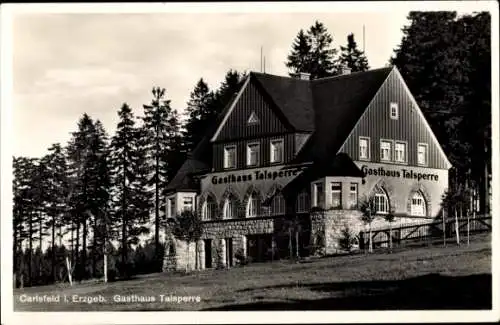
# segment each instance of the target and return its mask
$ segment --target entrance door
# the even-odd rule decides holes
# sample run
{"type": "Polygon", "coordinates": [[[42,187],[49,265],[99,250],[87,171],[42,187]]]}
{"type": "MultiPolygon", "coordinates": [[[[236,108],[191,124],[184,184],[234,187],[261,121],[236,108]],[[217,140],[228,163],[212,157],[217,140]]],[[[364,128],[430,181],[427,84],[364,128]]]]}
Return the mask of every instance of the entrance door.
{"type": "Polygon", "coordinates": [[[227,238],[225,239],[226,253],[226,263],[228,267],[232,267],[233,265],[233,247],[232,238],[227,238]]]}
{"type": "Polygon", "coordinates": [[[205,239],[204,241],[205,259],[205,268],[212,268],[212,240],[210,239],[205,239]]]}

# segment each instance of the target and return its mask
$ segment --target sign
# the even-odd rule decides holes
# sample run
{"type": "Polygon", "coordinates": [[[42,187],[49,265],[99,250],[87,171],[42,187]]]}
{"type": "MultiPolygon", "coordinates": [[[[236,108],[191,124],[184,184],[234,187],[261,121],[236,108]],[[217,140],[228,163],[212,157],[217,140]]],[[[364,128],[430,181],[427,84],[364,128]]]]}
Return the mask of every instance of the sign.
{"type": "Polygon", "coordinates": [[[228,174],[220,176],[213,176],[211,180],[212,184],[216,185],[219,184],[225,184],[247,182],[253,181],[268,180],[275,180],[278,178],[284,178],[296,176],[300,171],[300,169],[288,169],[286,170],[276,170],[272,171],[266,170],[257,170],[243,174],[228,174]]]}
{"type": "Polygon", "coordinates": [[[427,173],[413,172],[415,171],[409,169],[391,170],[386,169],[383,167],[374,168],[370,168],[366,165],[363,165],[361,169],[365,176],[370,175],[377,176],[402,178],[409,179],[423,180],[438,181],[439,177],[437,174],[427,173]]]}

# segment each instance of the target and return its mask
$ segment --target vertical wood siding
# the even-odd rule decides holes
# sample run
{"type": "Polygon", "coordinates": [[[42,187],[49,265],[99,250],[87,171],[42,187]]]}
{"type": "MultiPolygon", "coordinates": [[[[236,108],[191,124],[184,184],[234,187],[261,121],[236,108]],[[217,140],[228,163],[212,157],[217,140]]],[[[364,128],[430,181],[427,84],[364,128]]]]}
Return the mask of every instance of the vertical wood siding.
{"type": "MultiPolygon", "coordinates": [[[[365,137],[370,137],[370,161],[375,162],[380,162],[380,139],[399,140],[407,141],[407,153],[408,165],[413,166],[417,166],[417,143],[428,143],[428,168],[447,169],[446,160],[440,152],[428,129],[413,104],[399,76],[393,70],[361,118],[357,125],[340,150],[350,155],[355,160],[359,160],[359,147],[358,140],[360,136],[365,137]],[[399,117],[396,121],[390,118],[390,111],[389,107],[391,102],[396,102],[399,106],[399,117]]],[[[394,155],[394,146],[392,152],[394,155]]]]}
{"type": "Polygon", "coordinates": [[[284,133],[288,131],[286,128],[270,107],[251,80],[242,94],[218,136],[217,141],[226,141],[234,139],[261,136],[268,134],[284,133]],[[254,125],[248,125],[247,122],[252,112],[255,112],[260,122],[254,125]]]}

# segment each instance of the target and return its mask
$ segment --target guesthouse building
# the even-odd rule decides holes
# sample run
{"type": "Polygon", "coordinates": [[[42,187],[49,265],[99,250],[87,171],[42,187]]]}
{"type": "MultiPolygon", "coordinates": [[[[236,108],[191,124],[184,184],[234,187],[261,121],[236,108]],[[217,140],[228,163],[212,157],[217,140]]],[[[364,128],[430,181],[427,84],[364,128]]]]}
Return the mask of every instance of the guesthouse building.
{"type": "Polygon", "coordinates": [[[166,226],[167,247],[164,269],[185,268],[186,264],[197,268],[232,267],[242,256],[252,262],[315,254],[331,254],[341,250],[340,235],[346,228],[356,234],[366,228],[360,217],[359,205],[365,200],[372,199],[377,215],[371,227],[387,227],[384,216],[390,213],[397,217],[393,224],[427,222],[439,215],[441,199],[448,186],[448,171],[451,165],[397,68],[386,67],[363,72],[345,72],[338,76],[312,80],[304,72],[288,77],[252,72],[247,76],[241,88],[184,163],[167,187],[166,207],[167,221],[186,209],[194,211],[203,221],[203,231],[200,239],[187,250],[186,243],[175,239],[166,226]]]}

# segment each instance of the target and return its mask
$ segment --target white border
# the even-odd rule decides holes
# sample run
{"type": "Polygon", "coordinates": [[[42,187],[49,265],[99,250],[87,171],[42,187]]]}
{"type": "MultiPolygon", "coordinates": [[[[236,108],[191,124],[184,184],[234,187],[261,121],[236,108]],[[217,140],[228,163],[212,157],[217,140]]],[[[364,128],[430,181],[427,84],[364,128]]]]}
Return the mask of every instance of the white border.
{"type": "MultiPolygon", "coordinates": [[[[2,323],[29,323],[34,320],[37,324],[67,324],[69,318],[73,324],[106,323],[120,324],[135,323],[177,323],[181,324],[202,322],[207,323],[267,323],[271,319],[277,323],[306,323],[310,322],[325,323],[351,323],[356,320],[368,323],[383,322],[391,323],[406,322],[452,321],[459,322],[475,322],[498,321],[499,317],[498,309],[499,295],[498,262],[499,224],[495,215],[493,219],[492,242],[494,248],[492,252],[493,290],[493,311],[400,311],[396,312],[382,311],[332,312],[208,312],[127,312],[124,317],[120,317],[120,313],[106,312],[52,312],[12,313],[12,285],[11,276],[12,264],[11,221],[12,193],[12,162],[11,149],[15,144],[11,138],[12,106],[12,15],[19,13],[175,13],[185,12],[198,13],[243,12],[247,13],[268,12],[325,12],[329,11],[342,12],[385,12],[395,10],[459,10],[472,7],[477,11],[489,11],[491,15],[492,75],[492,184],[493,202],[500,202],[499,156],[499,86],[498,41],[499,37],[498,6],[497,1],[458,1],[440,2],[432,1],[416,2],[365,2],[359,7],[357,3],[337,2],[247,3],[167,3],[146,4],[130,3],[72,4],[68,3],[54,4],[3,4],[1,8],[1,44],[0,48],[1,58],[1,113],[0,117],[1,151],[1,202],[2,262],[2,323]]],[[[493,204],[493,214],[497,214],[498,204],[493,204]]]]}

